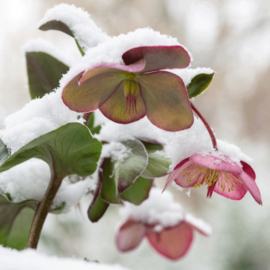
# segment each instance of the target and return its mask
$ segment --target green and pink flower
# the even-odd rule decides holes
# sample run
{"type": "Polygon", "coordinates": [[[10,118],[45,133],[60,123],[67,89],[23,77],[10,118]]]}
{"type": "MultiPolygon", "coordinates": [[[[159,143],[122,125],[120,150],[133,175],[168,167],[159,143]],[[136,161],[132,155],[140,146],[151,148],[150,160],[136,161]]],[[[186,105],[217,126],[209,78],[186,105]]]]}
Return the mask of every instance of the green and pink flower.
{"type": "Polygon", "coordinates": [[[196,153],[180,162],[170,174],[164,189],[173,181],[178,185],[185,188],[198,187],[205,185],[208,187],[207,197],[211,197],[214,191],[215,192],[231,200],[241,200],[249,190],[250,193],[258,204],[262,205],[262,201],[260,192],[255,182],[256,174],[250,165],[243,161],[240,162],[240,165],[230,159],[229,157],[221,155],[219,156],[211,154],[207,154],[205,155],[196,153]]]}
{"type": "Polygon", "coordinates": [[[148,119],[155,125],[160,128],[169,131],[177,131],[189,128],[193,123],[193,115],[186,88],[181,78],[165,70],[166,69],[179,69],[188,67],[190,63],[190,57],[187,51],[181,46],[146,46],[131,49],[125,52],[122,57],[124,64],[103,63],[81,73],[76,76],[67,84],[63,90],[62,98],[65,104],[72,110],[79,112],[88,112],[93,111],[99,108],[104,115],[111,120],[118,123],[127,124],[138,120],[147,115],[148,119]]]}

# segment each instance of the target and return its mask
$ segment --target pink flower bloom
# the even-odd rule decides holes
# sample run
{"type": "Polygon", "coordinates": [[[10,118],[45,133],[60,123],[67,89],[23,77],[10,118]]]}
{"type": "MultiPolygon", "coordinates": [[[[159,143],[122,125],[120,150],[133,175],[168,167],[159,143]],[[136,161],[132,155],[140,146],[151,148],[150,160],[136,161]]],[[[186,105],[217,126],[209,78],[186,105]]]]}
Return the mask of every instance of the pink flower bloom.
{"type": "Polygon", "coordinates": [[[194,229],[198,231],[202,234],[206,236],[210,235],[209,229],[202,226],[192,216],[188,215],[176,225],[172,227],[168,227],[164,228],[160,231],[155,229],[157,225],[148,225],[141,221],[137,221],[129,219],[121,226],[117,234],[116,239],[116,244],[118,249],[123,252],[126,252],[134,249],[140,244],[144,237],[146,237],[148,241],[155,250],[163,256],[167,258],[172,260],[176,260],[182,258],[188,251],[191,246],[193,239],[193,231],[194,229]]]}
{"type": "Polygon", "coordinates": [[[65,86],[62,96],[63,102],[72,110],[79,112],[89,112],[98,109],[108,118],[115,122],[125,124],[139,120],[146,115],[153,124],[162,129],[169,131],[177,131],[189,128],[193,123],[193,115],[186,88],[181,78],[169,72],[160,70],[178,68],[184,68],[188,66],[190,62],[190,57],[187,51],[181,46],[146,46],[131,49],[125,52],[122,56],[124,64],[117,64],[107,63],[101,64],[79,74],[75,77],[65,86]]]}
{"type": "Polygon", "coordinates": [[[256,175],[253,169],[245,162],[241,160],[241,166],[232,161],[229,157],[221,155],[218,157],[210,153],[206,155],[200,154],[197,153],[181,161],[170,174],[167,181],[164,190],[173,180],[178,185],[185,188],[198,187],[205,184],[208,188],[207,197],[211,197],[213,192],[213,191],[227,198],[234,200],[241,200],[245,195],[248,190],[258,204],[262,205],[262,201],[260,192],[255,182],[256,175]]]}

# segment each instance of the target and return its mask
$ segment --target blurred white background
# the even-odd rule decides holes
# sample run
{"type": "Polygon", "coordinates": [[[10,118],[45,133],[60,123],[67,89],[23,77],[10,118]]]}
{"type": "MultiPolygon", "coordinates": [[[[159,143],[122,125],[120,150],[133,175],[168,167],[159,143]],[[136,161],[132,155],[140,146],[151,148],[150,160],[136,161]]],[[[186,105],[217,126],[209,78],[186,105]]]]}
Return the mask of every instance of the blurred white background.
{"type": "MultiPolygon", "coordinates": [[[[172,189],[176,198],[187,210],[211,224],[213,228],[213,236],[209,239],[197,234],[191,249],[185,258],[176,262],[170,262],[154,252],[146,242],[135,251],[125,254],[119,254],[114,244],[115,227],[119,220],[117,207],[111,207],[103,219],[97,224],[90,224],[85,214],[90,198],[84,200],[80,215],[76,209],[67,215],[53,216],[47,222],[40,250],[47,253],[84,258],[125,265],[133,270],[164,269],[168,270],[185,269],[246,269],[250,270],[270,269],[270,189],[267,184],[269,180],[270,154],[270,93],[270,0],[154,0],[150,1],[138,0],[22,0],[0,0],[0,48],[1,52],[0,65],[0,126],[7,115],[20,109],[30,98],[28,93],[25,63],[21,48],[28,40],[41,37],[46,39],[75,58],[80,57],[73,39],[62,33],[55,31],[42,32],[35,27],[47,10],[55,5],[63,2],[81,7],[90,13],[97,25],[110,35],[125,33],[141,27],[150,27],[162,33],[177,37],[179,41],[189,49],[193,55],[192,67],[210,67],[217,72],[208,90],[194,101],[213,128],[218,138],[227,140],[237,145],[254,160],[253,167],[257,174],[257,183],[262,193],[263,207],[259,206],[248,193],[241,202],[230,201],[216,194],[210,199],[205,199],[206,189],[192,191],[189,198],[185,193],[172,189]]],[[[162,179],[157,182],[162,185],[166,180],[162,179]]]]}

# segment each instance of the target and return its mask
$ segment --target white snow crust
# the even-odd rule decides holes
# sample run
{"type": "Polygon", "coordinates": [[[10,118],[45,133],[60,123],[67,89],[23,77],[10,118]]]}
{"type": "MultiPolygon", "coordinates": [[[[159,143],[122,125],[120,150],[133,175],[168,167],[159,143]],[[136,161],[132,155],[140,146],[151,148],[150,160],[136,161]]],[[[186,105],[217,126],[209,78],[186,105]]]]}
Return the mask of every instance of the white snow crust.
{"type": "MultiPolygon", "coordinates": [[[[0,174],[0,189],[2,193],[10,194],[13,203],[18,203],[31,199],[41,201],[43,198],[49,183],[51,174],[49,167],[44,161],[37,159],[31,159],[10,169],[0,174]]],[[[78,204],[80,200],[85,194],[88,189],[88,187],[92,185],[90,177],[83,180],[79,179],[74,184],[69,177],[65,177],[59,189],[51,207],[52,210],[60,207],[64,202],[64,207],[61,212],[64,213],[68,212],[70,208],[78,204]]]]}
{"type": "Polygon", "coordinates": [[[27,42],[22,48],[22,50],[24,53],[29,52],[43,52],[48,54],[52,56],[62,62],[68,66],[72,66],[75,62],[74,59],[64,52],[56,47],[46,40],[41,38],[37,39],[34,39],[27,42]]]}
{"type": "Polygon", "coordinates": [[[61,22],[67,25],[72,32],[84,51],[88,49],[97,45],[98,44],[103,42],[109,38],[100,28],[98,28],[88,13],[81,8],[78,8],[73,5],[70,5],[62,3],[53,7],[53,8],[48,10],[42,20],[39,22],[38,27],[52,20],[62,21],[61,22]]]}
{"type": "Polygon", "coordinates": [[[0,246],[0,261],[1,269],[6,270],[46,270],[50,269],[52,270],[56,269],[69,270],[73,270],[77,269],[84,270],[128,270],[128,269],[118,265],[111,265],[86,261],[82,259],[70,258],[61,258],[54,256],[49,256],[38,252],[34,250],[29,249],[22,251],[18,251],[13,249],[7,248],[0,246]]]}
{"type": "Polygon", "coordinates": [[[177,132],[168,132],[160,129],[153,125],[146,117],[134,123],[123,125],[111,122],[105,122],[102,127],[97,139],[108,141],[118,141],[122,139],[129,138],[147,139],[154,140],[164,145],[164,150],[163,155],[166,157],[171,159],[172,163],[170,167],[171,171],[178,163],[196,153],[201,153],[206,154],[210,152],[219,157],[223,155],[228,156],[234,162],[240,164],[240,160],[250,163],[252,162],[251,158],[246,155],[235,145],[221,140],[217,140],[218,147],[219,151],[215,153],[212,144],[209,134],[200,119],[195,116],[194,119],[194,123],[190,129],[177,132]]]}
{"type": "Polygon", "coordinates": [[[127,202],[124,202],[124,207],[120,209],[120,213],[125,220],[130,219],[142,222],[149,225],[157,225],[157,230],[162,230],[163,228],[177,225],[180,221],[184,220],[184,212],[181,206],[177,203],[173,201],[173,197],[171,193],[167,191],[162,192],[162,190],[157,188],[152,188],[149,194],[149,198],[139,205],[137,206],[127,202]]]}
{"type": "Polygon", "coordinates": [[[154,230],[160,231],[167,227],[171,227],[177,225],[182,221],[186,221],[193,225],[193,226],[209,235],[211,234],[211,227],[202,220],[198,219],[184,211],[179,203],[174,202],[172,194],[168,191],[164,191],[162,194],[162,190],[158,188],[152,188],[149,194],[149,198],[139,205],[137,206],[127,202],[124,202],[124,207],[120,209],[120,213],[124,220],[130,219],[142,222],[148,225],[155,225],[154,230]]]}
{"type": "Polygon", "coordinates": [[[56,90],[56,92],[52,92],[39,99],[32,100],[20,110],[8,116],[4,122],[4,129],[0,131],[0,137],[10,150],[12,154],[31,141],[38,137],[56,129],[65,124],[75,122],[83,123],[83,118],[78,119],[82,114],[69,110],[62,101],[61,96],[61,90],[56,90]]]}
{"type": "Polygon", "coordinates": [[[176,38],[165,35],[160,34],[160,33],[149,28],[141,28],[129,33],[109,38],[104,42],[99,44],[95,47],[88,50],[85,56],[74,66],[70,70],[61,80],[61,86],[65,86],[73,78],[80,73],[96,66],[103,63],[108,63],[124,64],[122,57],[123,53],[130,49],[141,46],[155,46],[162,45],[166,46],[179,45],[184,46],[179,43],[176,38]]]}

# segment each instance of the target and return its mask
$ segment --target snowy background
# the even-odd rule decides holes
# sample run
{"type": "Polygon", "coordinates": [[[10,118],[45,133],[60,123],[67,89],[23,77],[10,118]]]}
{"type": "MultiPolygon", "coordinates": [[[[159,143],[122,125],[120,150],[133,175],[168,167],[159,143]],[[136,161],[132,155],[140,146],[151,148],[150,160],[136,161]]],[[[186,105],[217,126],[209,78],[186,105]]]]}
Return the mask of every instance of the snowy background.
{"type": "MultiPolygon", "coordinates": [[[[270,2],[266,0],[189,0],[156,0],[150,1],[136,0],[132,1],[116,0],[59,1],[53,0],[0,0],[0,47],[2,54],[0,65],[0,126],[8,115],[20,109],[30,98],[28,94],[25,63],[20,48],[31,39],[43,37],[77,60],[80,56],[73,39],[62,33],[54,31],[42,32],[35,27],[48,9],[62,2],[82,7],[89,12],[96,23],[103,31],[112,36],[128,32],[140,27],[149,27],[174,37],[191,51],[193,57],[192,68],[199,66],[210,67],[217,72],[208,90],[193,101],[197,106],[213,128],[218,138],[227,140],[237,145],[247,154],[253,158],[253,167],[257,174],[257,183],[262,193],[263,207],[259,206],[248,193],[241,202],[230,201],[216,194],[210,200],[205,198],[206,189],[192,190],[190,198],[184,193],[171,188],[175,197],[187,211],[202,219],[212,225],[213,235],[209,238],[196,234],[194,243],[186,257],[177,262],[171,262],[161,257],[145,242],[135,251],[125,254],[118,253],[114,244],[115,230],[121,220],[116,207],[111,207],[99,224],[92,224],[88,221],[85,213],[91,198],[84,198],[80,210],[76,208],[67,215],[51,216],[47,221],[39,251],[60,256],[70,256],[108,263],[119,263],[133,270],[160,269],[174,270],[179,269],[269,269],[270,261],[270,200],[268,195],[270,191],[267,182],[270,175],[268,170],[270,159],[270,117],[269,110],[270,96],[268,92],[270,65],[270,2]]],[[[157,184],[163,186],[166,179],[160,179],[157,184]]]]}

